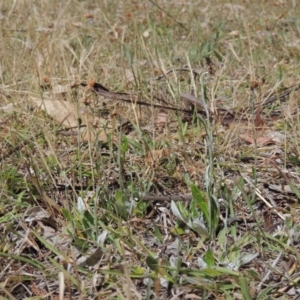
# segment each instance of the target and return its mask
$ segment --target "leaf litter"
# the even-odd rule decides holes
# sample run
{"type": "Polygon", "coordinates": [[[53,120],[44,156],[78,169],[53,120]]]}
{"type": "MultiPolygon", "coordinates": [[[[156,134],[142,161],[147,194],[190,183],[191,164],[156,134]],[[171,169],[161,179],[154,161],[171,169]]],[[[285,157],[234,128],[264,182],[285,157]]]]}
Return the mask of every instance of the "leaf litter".
{"type": "MultiPolygon", "coordinates": [[[[246,17],[247,9],[258,9],[245,3],[241,5],[226,4],[228,23],[218,30],[205,20],[206,26],[202,28],[206,41],[202,47],[202,61],[193,60],[193,68],[175,65],[153,80],[141,80],[142,72],[151,73],[151,67],[141,64],[136,68],[138,58],[124,46],[125,61],[115,57],[106,64],[117,62],[114,75],[93,69],[102,83],[92,80],[70,85],[49,76],[44,82],[42,92],[31,97],[33,88],[21,83],[20,90],[37,108],[28,112],[17,103],[8,103],[17,93],[5,89],[4,93],[12,96],[2,98],[3,126],[1,151],[3,177],[0,227],[5,237],[1,244],[1,264],[5,266],[0,275],[2,282],[0,293],[19,299],[32,296],[81,299],[114,299],[118,297],[133,299],[189,299],[262,298],[266,294],[270,297],[292,299],[298,296],[297,272],[299,228],[298,211],[299,188],[294,182],[298,182],[297,122],[294,130],[287,129],[289,124],[283,122],[286,105],[297,98],[299,86],[296,75],[288,74],[296,80],[288,87],[279,87],[274,77],[269,76],[266,83],[259,83],[265,92],[255,104],[251,103],[251,88],[245,90],[248,80],[241,63],[248,65],[238,49],[237,40],[242,44],[244,34],[255,48],[264,37],[257,38],[257,29],[249,23],[246,31],[238,22],[246,17]],[[206,68],[210,75],[205,82],[205,89],[197,93],[192,82],[206,68]],[[121,81],[119,69],[124,64],[125,82],[138,85],[130,91],[119,85],[121,81]],[[231,51],[225,52],[227,37],[222,31],[233,32],[237,27],[240,33],[229,35],[231,51]],[[217,215],[210,215],[214,205],[218,207],[217,215]],[[176,72],[183,69],[185,75],[176,77],[176,72]],[[14,274],[18,274],[21,284],[16,284],[14,274]],[[239,64],[228,67],[238,57],[239,64]],[[221,101],[209,103],[210,98],[221,101]],[[210,124],[213,134],[206,129],[210,124]],[[196,190],[191,194],[192,183],[196,190]],[[217,219],[217,226],[211,221],[217,219]],[[105,85],[114,87],[108,90],[105,85]]],[[[103,26],[101,19],[95,17],[99,11],[80,3],[83,18],[71,18],[71,24],[81,25],[72,29],[64,21],[52,31],[37,30],[35,35],[31,33],[31,46],[26,51],[35,51],[35,45],[48,45],[58,58],[62,50],[66,58],[70,55],[70,65],[79,65],[82,70],[87,70],[94,57],[104,55],[106,60],[110,57],[104,48],[91,50],[86,58],[82,52],[84,40],[73,39],[68,50],[58,47],[62,34],[74,30],[84,30],[83,36],[93,37],[96,31],[103,26]]],[[[151,28],[151,34],[142,42],[149,55],[154,37],[159,38],[146,13],[150,7],[143,3],[135,3],[129,8],[120,4],[116,12],[110,11],[106,16],[114,16],[116,20],[106,24],[109,32],[122,32],[108,37],[104,46],[109,47],[120,38],[128,42],[136,38],[127,27],[138,21],[143,34],[151,28]],[[113,26],[128,20],[124,28],[113,26]]],[[[157,15],[158,30],[169,30],[177,22],[164,13],[157,15]]],[[[297,106],[294,102],[285,113],[289,123],[297,117],[297,106]]],[[[211,14],[223,7],[207,2],[207,10],[211,14]]],[[[37,29],[49,27],[40,17],[37,29]]],[[[177,38],[178,48],[182,37],[189,39],[184,30],[177,38]]],[[[45,56],[38,68],[44,68],[50,56],[45,56]]],[[[278,37],[277,28],[273,26],[272,38],[278,37]]],[[[271,44],[275,56],[281,56],[271,44]]],[[[53,64],[53,70],[57,71],[59,64],[53,64]]],[[[254,54],[252,59],[262,62],[254,54]]],[[[106,67],[103,59],[101,69],[106,67]]]]}

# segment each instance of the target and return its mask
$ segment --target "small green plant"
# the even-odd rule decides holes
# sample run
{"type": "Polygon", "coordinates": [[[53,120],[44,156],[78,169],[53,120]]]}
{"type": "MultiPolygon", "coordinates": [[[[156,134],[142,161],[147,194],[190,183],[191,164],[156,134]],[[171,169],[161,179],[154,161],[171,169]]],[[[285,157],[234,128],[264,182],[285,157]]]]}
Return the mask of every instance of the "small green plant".
{"type": "Polygon", "coordinates": [[[0,299],[29,299],[54,297],[80,299],[170,299],[174,297],[208,299],[285,299],[295,296],[299,283],[299,167],[299,49],[300,7],[296,1],[276,1],[276,6],[264,1],[205,1],[205,8],[196,1],[157,1],[137,1],[123,0],[97,1],[97,6],[89,1],[20,1],[2,0],[0,14],[1,31],[0,160],[0,299]],[[193,111],[184,98],[177,96],[188,93],[205,103],[193,111]],[[260,116],[265,122],[261,128],[255,121],[260,116]],[[271,200],[274,207],[270,207],[265,200],[271,200]]]}

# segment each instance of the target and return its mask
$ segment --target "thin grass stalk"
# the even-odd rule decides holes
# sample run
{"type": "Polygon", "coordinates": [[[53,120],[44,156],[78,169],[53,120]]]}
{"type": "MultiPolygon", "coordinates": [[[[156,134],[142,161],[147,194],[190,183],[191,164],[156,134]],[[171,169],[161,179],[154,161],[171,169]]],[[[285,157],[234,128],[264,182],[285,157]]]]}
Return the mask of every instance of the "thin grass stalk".
{"type": "Polygon", "coordinates": [[[201,89],[201,93],[203,101],[207,119],[206,123],[203,121],[207,135],[207,137],[205,141],[206,145],[206,155],[208,155],[207,166],[205,174],[205,182],[208,200],[209,217],[208,228],[211,240],[215,237],[215,229],[217,225],[218,219],[218,206],[215,199],[214,194],[214,164],[214,141],[210,119],[210,113],[208,107],[207,99],[205,90],[204,77],[209,72],[206,72],[201,75],[200,79],[201,89]]]}

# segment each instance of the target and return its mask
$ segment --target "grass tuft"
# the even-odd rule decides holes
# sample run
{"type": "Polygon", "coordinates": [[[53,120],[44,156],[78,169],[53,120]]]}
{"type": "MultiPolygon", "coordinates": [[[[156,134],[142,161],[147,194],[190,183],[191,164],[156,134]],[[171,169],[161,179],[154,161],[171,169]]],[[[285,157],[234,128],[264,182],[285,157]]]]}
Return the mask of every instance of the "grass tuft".
{"type": "Polygon", "coordinates": [[[1,131],[0,156],[0,299],[296,299],[299,295],[299,197],[299,119],[300,7],[296,1],[179,1],[79,1],[16,1],[2,0],[0,12],[0,121],[1,131]]]}

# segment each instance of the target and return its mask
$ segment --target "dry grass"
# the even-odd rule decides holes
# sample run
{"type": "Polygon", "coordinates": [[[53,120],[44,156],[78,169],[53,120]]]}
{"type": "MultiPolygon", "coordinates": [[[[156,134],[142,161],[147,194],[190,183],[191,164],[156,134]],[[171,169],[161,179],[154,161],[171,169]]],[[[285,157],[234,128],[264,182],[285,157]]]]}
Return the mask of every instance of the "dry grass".
{"type": "Polygon", "coordinates": [[[0,101],[1,140],[0,203],[0,296],[6,299],[299,299],[299,224],[299,121],[300,5],[294,1],[235,1],[158,1],[161,10],[150,1],[131,1],[127,0],[95,1],[4,1],[0,5],[1,40],[0,47],[1,86],[0,101]],[[182,94],[193,95],[206,100],[196,113],[182,94]],[[98,82],[111,91],[95,93],[98,82]]]}

